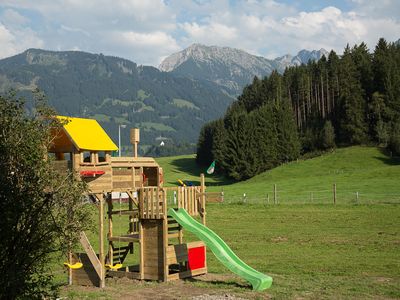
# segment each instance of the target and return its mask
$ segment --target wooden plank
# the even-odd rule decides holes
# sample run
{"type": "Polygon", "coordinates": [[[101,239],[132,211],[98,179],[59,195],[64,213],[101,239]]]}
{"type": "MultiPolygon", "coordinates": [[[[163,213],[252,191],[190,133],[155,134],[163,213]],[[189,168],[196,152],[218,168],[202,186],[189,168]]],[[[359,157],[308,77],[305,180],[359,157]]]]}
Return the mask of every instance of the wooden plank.
{"type": "MultiPolygon", "coordinates": [[[[113,221],[112,216],[113,210],[113,204],[111,199],[110,198],[107,202],[108,208],[108,235],[107,233],[108,238],[111,238],[113,235],[113,221]]],[[[108,254],[109,262],[112,266],[113,264],[113,246],[112,242],[109,241],[109,249],[108,254]]]]}
{"type": "Polygon", "coordinates": [[[132,175],[131,171],[132,173],[132,168],[118,168],[112,167],[112,175],[115,176],[130,176],[132,175]]]}
{"type": "Polygon", "coordinates": [[[92,265],[96,271],[97,274],[99,278],[101,278],[102,272],[101,267],[101,263],[93,249],[85,233],[82,231],[80,234],[80,242],[82,246],[89,258],[92,265]]]}
{"type": "Polygon", "coordinates": [[[177,238],[179,238],[179,232],[175,232],[177,233],[169,233],[168,235],[168,239],[177,238]]]}
{"type": "Polygon", "coordinates": [[[131,170],[127,170],[126,174],[116,175],[113,173],[112,176],[114,180],[119,181],[128,181],[132,180],[132,177],[131,170]]]}
{"type": "Polygon", "coordinates": [[[144,195],[143,195],[144,193],[143,189],[141,189],[138,191],[139,195],[139,213],[141,218],[143,219],[144,217],[144,195]]]}
{"type": "Polygon", "coordinates": [[[146,189],[145,203],[146,211],[146,217],[148,220],[149,216],[149,189],[146,189]]]}
{"type": "Polygon", "coordinates": [[[132,186],[131,181],[113,181],[113,185],[112,187],[113,189],[122,188],[132,188],[132,186]]]}
{"type": "Polygon", "coordinates": [[[155,211],[155,199],[156,201],[154,193],[155,190],[152,187],[151,192],[151,214],[150,214],[153,219],[156,218],[155,211]]]}
{"type": "MultiPolygon", "coordinates": [[[[167,257],[168,237],[168,221],[167,217],[164,217],[163,222],[163,227],[162,229],[163,237],[163,278],[164,282],[168,281],[169,270],[167,262],[167,257]]],[[[166,201],[163,201],[164,211],[166,211],[166,201]]]]}
{"type": "Polygon", "coordinates": [[[182,207],[181,202],[181,188],[179,187],[178,186],[177,195],[178,209],[182,207]]]}
{"type": "Polygon", "coordinates": [[[99,252],[100,270],[100,288],[104,288],[105,286],[105,277],[104,256],[104,195],[100,194],[98,198],[99,198],[100,201],[99,206],[99,252]]]}
{"type": "MultiPolygon", "coordinates": [[[[144,279],[144,244],[143,233],[143,229],[142,222],[139,222],[139,269],[140,279],[144,279]]],[[[143,211],[142,209],[141,211],[143,211]]]]}
{"type": "Polygon", "coordinates": [[[181,263],[189,261],[188,260],[188,255],[186,254],[182,255],[178,255],[170,256],[167,257],[167,263],[168,265],[181,263]]]}
{"type": "Polygon", "coordinates": [[[201,214],[201,218],[203,225],[206,225],[206,210],[205,206],[206,202],[206,199],[204,194],[206,190],[205,189],[205,178],[203,172],[200,176],[200,187],[202,196],[201,197],[201,208],[200,210],[201,214]]]}
{"type": "MultiPolygon", "coordinates": [[[[159,267],[159,260],[157,259],[146,259],[144,264],[144,268],[148,270],[150,270],[152,268],[156,269],[157,271],[159,267]]],[[[160,272],[160,273],[162,272],[158,271],[156,272],[160,272]]]]}
{"type": "Polygon", "coordinates": [[[192,241],[194,242],[190,242],[186,244],[188,248],[188,249],[193,248],[205,246],[205,243],[202,241],[192,241]]]}
{"type": "Polygon", "coordinates": [[[130,191],[125,192],[128,194],[129,198],[131,198],[131,199],[134,205],[135,203],[136,207],[139,207],[139,204],[138,199],[137,199],[134,197],[132,192],[130,191]]]}
{"type": "Polygon", "coordinates": [[[167,247],[166,252],[167,250],[167,257],[178,256],[187,255],[187,250],[189,249],[187,246],[187,244],[175,244],[177,245],[172,245],[167,247]]]}
{"type": "Polygon", "coordinates": [[[207,272],[207,268],[200,268],[200,269],[184,271],[179,273],[170,274],[168,277],[168,280],[174,280],[186,278],[200,275],[208,273],[207,272]]]}
{"type": "Polygon", "coordinates": [[[195,196],[195,192],[194,187],[191,187],[191,193],[192,211],[193,215],[197,215],[197,212],[195,204],[196,201],[195,196]]]}
{"type": "Polygon", "coordinates": [[[198,199],[197,195],[196,190],[197,189],[193,188],[193,192],[194,206],[194,211],[196,216],[197,216],[199,211],[198,210],[198,199]]]}
{"type": "Polygon", "coordinates": [[[117,242],[138,242],[139,240],[139,236],[137,234],[133,234],[131,235],[117,236],[113,236],[108,238],[109,241],[117,242]]]}
{"type": "Polygon", "coordinates": [[[115,210],[111,211],[110,215],[111,214],[112,215],[114,214],[123,215],[138,216],[139,215],[139,211],[138,209],[128,210],[130,209],[127,209],[123,210],[115,210]]]}
{"type": "Polygon", "coordinates": [[[156,201],[157,201],[156,205],[156,209],[155,214],[157,219],[160,219],[160,202],[159,204],[160,200],[159,202],[160,192],[160,190],[157,186],[156,191],[156,201]]]}

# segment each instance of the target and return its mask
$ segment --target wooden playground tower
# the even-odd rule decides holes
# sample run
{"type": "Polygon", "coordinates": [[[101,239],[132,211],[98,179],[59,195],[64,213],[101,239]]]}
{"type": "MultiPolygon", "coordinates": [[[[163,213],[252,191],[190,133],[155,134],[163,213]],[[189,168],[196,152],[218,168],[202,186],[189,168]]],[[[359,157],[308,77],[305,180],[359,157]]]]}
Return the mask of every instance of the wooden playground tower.
{"type": "Polygon", "coordinates": [[[69,284],[104,286],[106,275],[136,279],[168,281],[207,273],[205,245],[202,241],[184,243],[182,227],[172,218],[167,216],[167,193],[175,192],[178,208],[185,208],[191,216],[200,216],[202,224],[206,222],[204,174],[200,178],[200,186],[164,188],[162,169],[153,158],[136,156],[139,139],[139,129],[131,129],[130,140],[133,147],[133,157],[112,157],[111,152],[119,149],[95,120],[58,116],[59,120],[68,120],[54,140],[54,146],[48,151],[55,154],[56,160],[53,165],[60,171],[72,170],[76,175],[87,183],[90,191],[87,196],[97,205],[99,214],[98,225],[98,241],[99,247],[97,253],[93,248],[85,233],[80,232],[80,241],[84,251],[78,255],[69,254],[69,264],[73,266],[79,261],[83,264],[81,268],[68,268],[69,284]],[[114,221],[115,217],[126,217],[126,234],[114,235],[114,221]],[[139,262],[133,265],[124,264],[128,255],[138,251],[139,262]],[[108,248],[105,252],[105,226],[107,230],[108,248]],[[121,197],[128,198],[123,210],[121,204],[121,197]]]}

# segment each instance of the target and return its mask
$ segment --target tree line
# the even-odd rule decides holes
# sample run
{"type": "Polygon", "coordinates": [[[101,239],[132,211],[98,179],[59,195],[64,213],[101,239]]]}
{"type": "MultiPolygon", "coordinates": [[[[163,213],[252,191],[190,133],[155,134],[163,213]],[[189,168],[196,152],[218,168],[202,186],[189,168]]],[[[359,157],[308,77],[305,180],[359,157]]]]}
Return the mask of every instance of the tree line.
{"type": "Polygon", "coordinates": [[[228,109],[222,118],[203,125],[199,136],[197,148],[197,163],[205,165],[216,159],[218,170],[237,180],[243,180],[283,163],[297,158],[302,154],[319,151],[341,146],[372,144],[386,147],[395,154],[400,154],[400,43],[389,43],[381,37],[372,54],[364,43],[351,47],[347,45],[341,57],[332,50],[327,57],[323,56],[318,62],[311,61],[306,65],[288,67],[282,75],[275,71],[269,76],[262,79],[255,77],[252,83],[246,87],[238,98],[228,109]]]}

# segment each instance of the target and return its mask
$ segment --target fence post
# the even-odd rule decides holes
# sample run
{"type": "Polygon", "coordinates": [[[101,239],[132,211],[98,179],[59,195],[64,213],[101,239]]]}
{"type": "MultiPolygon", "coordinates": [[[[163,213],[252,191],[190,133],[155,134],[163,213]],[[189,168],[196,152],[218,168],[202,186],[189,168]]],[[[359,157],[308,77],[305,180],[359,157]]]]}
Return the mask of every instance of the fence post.
{"type": "Polygon", "coordinates": [[[274,204],[277,204],[277,187],[275,183],[274,186],[274,204]]]}
{"type": "Polygon", "coordinates": [[[336,184],[337,183],[333,184],[333,203],[336,204],[336,184]]]}
{"type": "Polygon", "coordinates": [[[267,204],[269,204],[269,193],[267,193],[267,204]]]}
{"type": "Polygon", "coordinates": [[[357,190],[356,195],[356,201],[358,205],[359,202],[359,193],[357,190]]]}

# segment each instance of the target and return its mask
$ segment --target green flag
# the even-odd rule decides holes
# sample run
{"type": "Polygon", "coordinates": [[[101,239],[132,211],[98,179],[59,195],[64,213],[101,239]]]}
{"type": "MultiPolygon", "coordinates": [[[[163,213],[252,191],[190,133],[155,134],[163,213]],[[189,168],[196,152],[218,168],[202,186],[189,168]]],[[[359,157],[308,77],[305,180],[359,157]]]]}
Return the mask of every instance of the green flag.
{"type": "Polygon", "coordinates": [[[215,169],[215,160],[214,160],[209,167],[206,172],[208,173],[206,174],[213,174],[215,169]]]}

